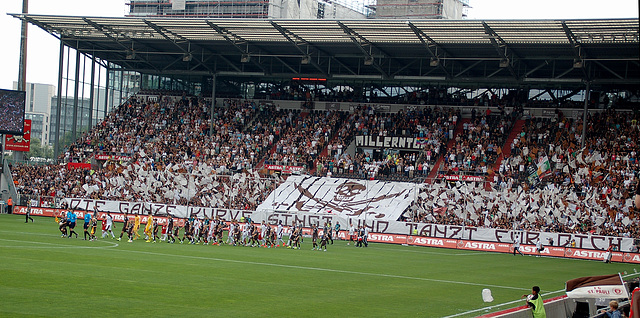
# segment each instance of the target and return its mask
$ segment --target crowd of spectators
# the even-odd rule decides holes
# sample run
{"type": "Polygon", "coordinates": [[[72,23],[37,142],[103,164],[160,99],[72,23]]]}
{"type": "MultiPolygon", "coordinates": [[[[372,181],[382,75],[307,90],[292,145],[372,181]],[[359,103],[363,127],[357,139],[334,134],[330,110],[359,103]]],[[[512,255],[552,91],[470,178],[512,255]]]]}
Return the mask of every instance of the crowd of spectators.
{"type": "MultiPolygon", "coordinates": [[[[318,175],[370,178],[413,177],[427,174],[460,119],[460,114],[451,109],[425,107],[397,114],[381,114],[363,106],[348,114],[335,111],[304,111],[280,110],[275,106],[252,101],[228,99],[215,110],[213,123],[209,119],[210,107],[204,100],[184,96],[175,98],[163,97],[151,100],[132,98],[73,144],[63,156],[69,161],[86,161],[96,154],[125,154],[115,160],[93,162],[92,169],[70,169],[64,164],[31,166],[14,164],[11,169],[19,193],[28,196],[63,198],[72,197],[150,202],[251,210],[261,203],[283,181],[278,177],[265,177],[258,174],[257,166],[263,158],[279,164],[304,164],[315,169],[318,175]],[[346,153],[346,148],[355,135],[400,136],[420,137],[425,147],[421,152],[391,152],[375,157],[369,152],[359,152],[354,156],[346,153]]],[[[589,115],[587,126],[586,147],[580,148],[583,122],[564,117],[560,112],[552,119],[529,119],[499,169],[493,191],[474,184],[424,185],[416,202],[405,214],[406,220],[475,226],[640,237],[638,218],[629,202],[640,166],[637,159],[637,141],[640,137],[637,113],[606,111],[589,115]],[[541,162],[543,157],[547,159],[550,168],[533,184],[526,169],[541,162]]],[[[512,124],[513,117],[484,114],[472,119],[452,149],[465,155],[463,159],[481,166],[490,164],[497,154],[512,124]]]]}
{"type": "Polygon", "coordinates": [[[571,188],[547,187],[534,189],[521,186],[515,189],[508,189],[486,192],[482,186],[471,183],[455,183],[445,182],[423,187],[413,205],[405,213],[405,221],[424,223],[449,224],[476,227],[498,228],[508,230],[523,230],[630,237],[640,238],[640,224],[639,215],[633,211],[631,200],[623,195],[618,199],[604,198],[597,194],[586,198],[578,195],[571,188]]]}
{"type": "MultiPolygon", "coordinates": [[[[570,98],[562,99],[547,99],[537,98],[533,100],[529,99],[530,90],[487,90],[471,97],[469,90],[455,90],[439,87],[388,87],[384,88],[376,87],[361,87],[344,85],[328,86],[324,81],[307,81],[291,80],[293,81],[276,84],[270,84],[256,92],[255,99],[286,100],[295,100],[304,101],[307,108],[312,108],[315,101],[331,102],[374,103],[425,105],[489,107],[522,107],[525,103],[528,108],[584,108],[584,103],[571,100],[570,98]]],[[[602,98],[595,98],[589,101],[590,108],[603,108],[624,106],[629,107],[637,106],[637,102],[632,101],[638,96],[620,96],[614,95],[611,99],[604,93],[602,98]]]]}
{"type": "MultiPolygon", "coordinates": [[[[498,193],[509,193],[521,188],[528,195],[538,192],[547,194],[554,193],[560,196],[551,206],[548,200],[535,204],[547,210],[523,211],[528,217],[518,225],[526,228],[568,232],[594,232],[605,235],[618,235],[639,237],[638,214],[631,206],[630,200],[638,180],[636,173],[640,168],[637,158],[637,141],[640,136],[638,121],[640,115],[636,112],[618,112],[611,110],[602,112],[591,114],[587,120],[585,146],[581,148],[583,125],[581,118],[576,120],[564,117],[560,111],[552,118],[531,118],[527,120],[522,132],[514,141],[510,153],[498,168],[494,187],[498,193]],[[554,215],[559,210],[562,215],[554,215]]],[[[495,226],[498,222],[509,228],[514,223],[501,217],[491,222],[488,226],[495,226]]],[[[518,215],[514,220],[522,220],[522,215],[518,215]]]]}
{"type": "Polygon", "coordinates": [[[403,111],[396,113],[378,113],[370,106],[358,106],[349,116],[338,129],[336,138],[330,141],[327,147],[327,155],[321,157],[317,165],[317,175],[323,175],[340,176],[354,178],[381,179],[385,180],[396,179],[407,180],[415,178],[424,178],[437,159],[450,135],[452,135],[460,115],[459,111],[434,107],[419,107],[413,110],[403,111]],[[411,151],[389,152],[378,154],[371,152],[359,152],[352,156],[344,151],[356,136],[407,137],[417,137],[422,148],[418,151],[411,151]]]}
{"type": "Polygon", "coordinates": [[[91,197],[112,200],[123,200],[161,202],[188,205],[201,205],[244,209],[254,207],[270,181],[249,183],[248,178],[259,179],[254,173],[259,160],[271,149],[278,128],[274,125],[255,125],[250,129],[244,130],[258,113],[271,113],[273,107],[249,101],[228,99],[220,107],[216,107],[213,122],[209,120],[210,107],[203,99],[180,97],[162,97],[145,101],[134,97],[117,109],[102,122],[69,147],[63,156],[61,165],[36,166],[14,165],[12,172],[22,194],[61,197],[91,197]],[[94,163],[93,169],[68,169],[65,164],[72,161],[89,162],[95,154],[116,154],[120,156],[115,160],[94,163]],[[228,175],[244,172],[243,178],[228,175]],[[257,196],[243,195],[249,191],[257,196]],[[214,134],[208,134],[212,126],[214,134]]]}
{"type": "Polygon", "coordinates": [[[291,123],[284,132],[282,138],[277,142],[275,152],[270,156],[270,161],[285,165],[301,165],[311,169],[314,167],[314,163],[318,158],[327,145],[328,140],[332,139],[337,127],[345,117],[345,113],[336,111],[313,111],[301,113],[297,116],[291,119],[291,123]]]}
{"type": "Polygon", "coordinates": [[[493,164],[501,153],[501,149],[505,142],[514,122],[513,117],[491,115],[488,110],[486,115],[478,116],[473,116],[469,122],[464,122],[462,133],[456,136],[454,145],[443,155],[444,161],[440,168],[441,171],[447,174],[457,174],[486,175],[489,167],[493,164]]]}

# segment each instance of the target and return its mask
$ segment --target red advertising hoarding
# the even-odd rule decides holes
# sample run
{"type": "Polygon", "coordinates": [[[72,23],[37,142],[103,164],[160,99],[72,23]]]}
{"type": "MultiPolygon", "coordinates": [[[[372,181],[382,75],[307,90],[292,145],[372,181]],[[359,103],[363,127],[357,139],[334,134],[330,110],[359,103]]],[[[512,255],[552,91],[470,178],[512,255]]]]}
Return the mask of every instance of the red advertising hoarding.
{"type": "Polygon", "coordinates": [[[31,136],[31,120],[27,118],[24,122],[24,136],[9,135],[5,135],[5,150],[29,152],[30,148],[31,136]]]}
{"type": "Polygon", "coordinates": [[[456,249],[457,247],[458,240],[454,239],[435,238],[419,236],[407,236],[407,244],[412,245],[421,246],[434,247],[438,247],[456,249]]]}
{"type": "Polygon", "coordinates": [[[287,174],[298,173],[303,172],[304,168],[300,166],[294,166],[276,165],[272,165],[268,164],[264,166],[269,170],[280,171],[287,174]]]}
{"type": "MultiPolygon", "coordinates": [[[[368,242],[375,242],[397,244],[405,244],[417,246],[435,247],[490,252],[513,253],[513,244],[505,243],[449,239],[418,236],[410,236],[398,234],[384,233],[369,233],[368,238],[368,242]]],[[[542,256],[559,257],[602,261],[607,251],[559,247],[545,246],[545,249],[539,254],[542,256]]],[[[640,253],[613,252],[612,261],[617,262],[640,264],[640,253]]],[[[33,207],[30,215],[51,217],[58,216],[67,210],[51,208],[45,208],[33,207]]],[[[538,255],[535,245],[520,245],[521,252],[526,255],[538,255]]],[[[124,214],[118,213],[111,213],[115,222],[122,222],[124,219],[124,214]]],[[[27,207],[23,206],[17,206],[13,209],[15,214],[25,214],[27,207]]],[[[347,231],[340,231],[338,235],[338,239],[346,240],[348,235],[347,231]]],[[[166,224],[166,217],[156,217],[160,225],[166,224]]],[[[311,228],[303,228],[303,235],[311,236],[311,228]]],[[[76,210],[75,212],[80,220],[84,215],[85,211],[76,210]]],[[[98,219],[105,220],[106,213],[98,212],[98,219]]],[[[147,223],[147,216],[141,216],[141,224],[147,223]]],[[[184,219],[174,219],[178,222],[179,226],[183,226],[184,219]]],[[[129,213],[129,218],[133,219],[134,215],[129,213]]]]}

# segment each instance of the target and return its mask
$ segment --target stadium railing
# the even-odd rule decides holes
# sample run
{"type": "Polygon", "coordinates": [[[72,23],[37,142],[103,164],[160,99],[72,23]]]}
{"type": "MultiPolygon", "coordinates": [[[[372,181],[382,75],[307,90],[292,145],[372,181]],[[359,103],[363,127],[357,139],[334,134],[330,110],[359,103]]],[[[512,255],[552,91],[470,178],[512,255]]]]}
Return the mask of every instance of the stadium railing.
{"type": "Polygon", "coordinates": [[[25,194],[21,194],[19,200],[19,205],[27,206],[30,201],[32,207],[40,207],[55,208],[59,207],[60,200],[58,198],[50,196],[33,195],[25,194]]]}
{"type": "Polygon", "coordinates": [[[18,195],[17,190],[14,183],[9,165],[9,161],[5,159],[3,163],[3,173],[9,192],[9,196],[13,198],[19,198],[18,195]]]}

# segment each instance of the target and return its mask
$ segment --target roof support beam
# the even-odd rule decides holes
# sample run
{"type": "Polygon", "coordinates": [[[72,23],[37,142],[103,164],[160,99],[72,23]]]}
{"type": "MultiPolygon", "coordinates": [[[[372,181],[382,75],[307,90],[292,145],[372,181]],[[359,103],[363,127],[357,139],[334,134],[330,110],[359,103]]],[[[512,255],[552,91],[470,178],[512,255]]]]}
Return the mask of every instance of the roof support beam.
{"type": "MultiPolygon", "coordinates": [[[[112,36],[112,33],[117,33],[123,35],[127,40],[131,41],[132,44],[137,42],[118,31],[114,30],[109,27],[103,26],[85,17],[86,18],[82,18],[85,22],[97,30],[101,32],[108,38],[122,47],[127,51],[133,51],[133,48],[130,48],[125,45],[118,39],[112,36]]],[[[138,59],[150,66],[150,67],[159,71],[153,64],[149,62],[145,59],[140,57],[135,58],[138,59]]],[[[129,63],[125,63],[128,67],[133,68],[129,63]]]]}
{"type": "MultiPolygon", "coordinates": [[[[143,19],[143,22],[146,24],[157,33],[163,37],[170,42],[187,56],[193,59],[209,71],[213,73],[213,71],[204,63],[199,59],[193,55],[190,49],[190,44],[189,40],[162,27],[147,20],[143,19]],[[181,39],[179,40],[185,41],[189,45],[188,49],[184,49],[174,38],[181,39]],[[168,34],[174,37],[172,39],[168,34]]],[[[172,64],[176,62],[175,60],[172,64]]]]}
{"type": "Polygon", "coordinates": [[[608,71],[608,72],[622,80],[624,80],[624,77],[618,74],[600,62],[596,60],[594,62],[604,69],[608,71]]]}
{"type": "Polygon", "coordinates": [[[412,23],[408,22],[409,26],[416,35],[420,41],[424,46],[433,59],[437,60],[437,65],[445,74],[448,79],[451,76],[444,66],[440,61],[440,57],[438,54],[438,50],[443,51],[437,43],[430,37],[425,34],[422,30],[418,28],[412,23]],[[433,46],[434,50],[431,50],[433,46]]]}
{"type": "Polygon", "coordinates": [[[337,21],[337,23],[342,29],[350,38],[357,48],[359,48],[364,55],[366,61],[370,61],[371,65],[382,74],[384,78],[388,78],[388,75],[380,66],[375,60],[374,56],[370,52],[373,46],[367,39],[363,37],[340,21],[337,21]],[[361,43],[362,42],[370,48],[368,52],[361,43]]]}
{"type": "Polygon", "coordinates": [[[585,80],[588,81],[589,77],[587,73],[583,63],[584,56],[583,55],[584,51],[581,46],[577,38],[573,33],[568,26],[565,21],[562,21],[562,27],[567,37],[567,38],[571,45],[575,55],[576,63],[579,63],[581,69],[585,80]]]}
{"type": "Polygon", "coordinates": [[[272,57],[279,62],[293,73],[295,74],[299,74],[300,73],[291,66],[280,58],[278,57],[272,57]]]}
{"type": "Polygon", "coordinates": [[[478,60],[453,76],[455,78],[456,78],[462,75],[479,64],[485,61],[481,60],[478,60]]]}
{"type": "Polygon", "coordinates": [[[544,62],[539,64],[539,65],[535,67],[531,70],[524,74],[524,77],[528,77],[528,76],[536,71],[541,68],[549,64],[549,63],[546,59],[544,62]]]}
{"type": "MultiPolygon", "coordinates": [[[[243,44],[248,42],[237,35],[207,20],[206,23],[229,43],[237,49],[242,55],[250,56],[250,52],[248,50],[248,43],[246,50],[238,45],[238,41],[233,39],[239,39],[243,44]]],[[[259,68],[265,73],[267,73],[265,67],[258,62],[254,59],[250,59],[250,62],[257,66],[259,68]]]]}
{"type": "Polygon", "coordinates": [[[489,36],[490,41],[496,50],[499,56],[507,63],[506,67],[514,78],[517,80],[518,78],[517,74],[513,68],[512,63],[513,57],[517,57],[509,49],[507,43],[484,21],[482,23],[486,34],[489,36]]]}
{"type": "MultiPolygon", "coordinates": [[[[308,49],[311,45],[301,38],[295,34],[276,23],[271,20],[270,24],[283,35],[288,41],[294,45],[294,46],[301,54],[309,56],[310,54],[308,51],[308,49]],[[301,48],[299,43],[301,43],[307,47],[307,53],[301,48]]],[[[328,74],[311,58],[309,58],[309,63],[313,66],[319,71],[326,76],[328,74]]]]}

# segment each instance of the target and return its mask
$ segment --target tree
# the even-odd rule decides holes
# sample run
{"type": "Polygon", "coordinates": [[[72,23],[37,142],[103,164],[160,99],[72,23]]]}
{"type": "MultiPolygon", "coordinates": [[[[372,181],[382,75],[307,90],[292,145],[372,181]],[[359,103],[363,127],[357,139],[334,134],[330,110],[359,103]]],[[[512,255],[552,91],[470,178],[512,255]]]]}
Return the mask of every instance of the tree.
{"type": "Polygon", "coordinates": [[[30,151],[24,154],[25,159],[28,160],[33,157],[44,158],[49,159],[53,159],[53,151],[52,147],[48,145],[42,146],[41,141],[37,138],[32,138],[31,141],[30,151]]]}

